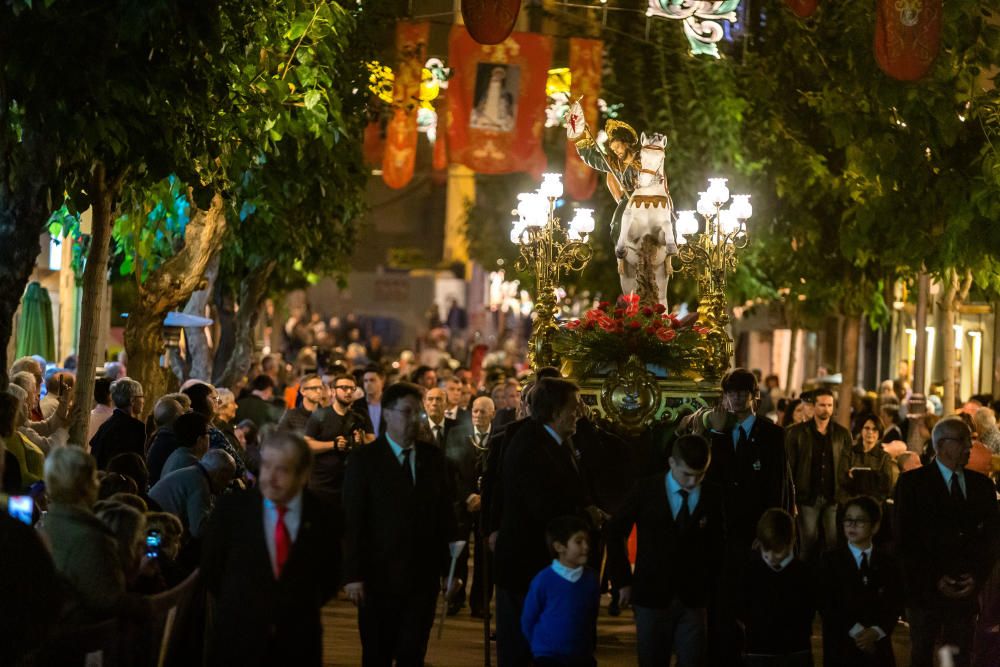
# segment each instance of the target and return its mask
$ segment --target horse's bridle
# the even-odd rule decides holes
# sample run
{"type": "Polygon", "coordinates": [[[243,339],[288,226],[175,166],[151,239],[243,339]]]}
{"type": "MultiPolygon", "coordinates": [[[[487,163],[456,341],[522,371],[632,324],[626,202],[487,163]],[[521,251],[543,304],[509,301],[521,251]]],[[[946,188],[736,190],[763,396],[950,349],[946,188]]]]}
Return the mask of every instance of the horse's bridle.
{"type": "MultiPolygon", "coordinates": [[[[665,154],[664,158],[661,162],[658,170],[651,170],[642,168],[638,169],[640,174],[649,174],[655,177],[657,177],[659,182],[665,182],[665,177],[662,171],[663,163],[665,159],[665,154]]],[[[656,150],[664,152],[664,147],[656,145],[641,145],[640,151],[645,149],[656,150]]]]}

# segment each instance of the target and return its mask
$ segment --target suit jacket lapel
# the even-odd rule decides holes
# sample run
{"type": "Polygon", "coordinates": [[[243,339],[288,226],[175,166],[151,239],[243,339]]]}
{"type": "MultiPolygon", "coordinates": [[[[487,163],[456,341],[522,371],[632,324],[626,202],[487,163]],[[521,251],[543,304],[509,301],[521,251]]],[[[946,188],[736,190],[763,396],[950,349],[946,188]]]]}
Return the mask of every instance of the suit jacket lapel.
{"type": "Polygon", "coordinates": [[[250,520],[252,525],[260,529],[248,531],[255,536],[252,546],[253,557],[258,561],[258,567],[262,567],[269,573],[271,581],[276,581],[273,565],[268,548],[266,535],[267,527],[264,520],[263,504],[264,500],[259,491],[255,491],[250,520]]]}

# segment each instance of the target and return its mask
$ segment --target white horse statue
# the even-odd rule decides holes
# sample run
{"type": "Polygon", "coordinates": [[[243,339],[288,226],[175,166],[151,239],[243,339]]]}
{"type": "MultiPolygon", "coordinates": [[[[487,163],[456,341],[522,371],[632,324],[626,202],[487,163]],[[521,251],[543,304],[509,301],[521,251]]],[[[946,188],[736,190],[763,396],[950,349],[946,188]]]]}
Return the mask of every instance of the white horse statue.
{"type": "Polygon", "coordinates": [[[670,256],[677,254],[673,223],[673,207],[664,170],[665,153],[667,138],[659,133],[648,137],[643,133],[640,140],[640,157],[641,167],[636,186],[623,213],[620,234],[615,248],[621,285],[623,294],[638,293],[641,302],[650,304],[658,302],[667,307],[667,288],[670,275],[670,256]]]}

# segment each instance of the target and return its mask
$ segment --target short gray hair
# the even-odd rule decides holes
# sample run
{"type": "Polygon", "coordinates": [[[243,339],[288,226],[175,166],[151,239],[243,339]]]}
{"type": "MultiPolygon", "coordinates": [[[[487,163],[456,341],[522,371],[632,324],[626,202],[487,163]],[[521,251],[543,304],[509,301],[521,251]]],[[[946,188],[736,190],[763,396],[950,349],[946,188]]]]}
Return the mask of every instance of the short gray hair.
{"type": "Polygon", "coordinates": [[[112,399],[115,407],[123,410],[129,408],[134,398],[142,395],[143,388],[139,382],[127,377],[123,377],[112,382],[110,389],[112,399]]]}
{"type": "Polygon", "coordinates": [[[973,416],[973,421],[978,432],[982,436],[983,432],[990,429],[997,427],[996,414],[990,407],[980,407],[973,416]]]}
{"type": "Polygon", "coordinates": [[[220,449],[211,449],[200,458],[201,464],[208,473],[227,470],[235,474],[236,469],[236,463],[232,456],[224,450],[220,449]]]}
{"type": "Polygon", "coordinates": [[[216,392],[218,396],[220,406],[225,406],[236,403],[236,398],[232,391],[227,388],[217,388],[216,392]]]}
{"type": "Polygon", "coordinates": [[[967,435],[971,437],[971,431],[968,425],[960,418],[956,416],[949,416],[938,421],[934,427],[932,433],[932,441],[935,451],[938,451],[940,441],[949,437],[956,435],[967,435]]]}
{"type": "Polygon", "coordinates": [[[183,412],[191,411],[191,401],[189,396],[183,392],[167,393],[160,398],[169,398],[173,399],[180,404],[183,412]]]}
{"type": "Polygon", "coordinates": [[[159,427],[171,425],[184,411],[183,406],[174,398],[170,396],[162,396],[156,403],[153,410],[154,423],[159,427]]]}
{"type": "Polygon", "coordinates": [[[85,499],[92,493],[97,484],[97,468],[95,459],[77,446],[57,446],[52,449],[45,461],[44,470],[46,489],[52,501],[73,504],[85,499]]]}

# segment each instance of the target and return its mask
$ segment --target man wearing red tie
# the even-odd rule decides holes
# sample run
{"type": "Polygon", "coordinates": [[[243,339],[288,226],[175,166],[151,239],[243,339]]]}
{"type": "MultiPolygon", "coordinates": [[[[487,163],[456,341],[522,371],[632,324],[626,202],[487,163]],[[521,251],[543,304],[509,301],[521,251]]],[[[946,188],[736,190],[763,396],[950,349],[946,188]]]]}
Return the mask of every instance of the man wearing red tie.
{"type": "Polygon", "coordinates": [[[208,646],[208,665],[313,665],[322,665],[322,629],[319,610],[337,592],[340,574],[340,528],[333,514],[305,488],[309,478],[312,458],[310,449],[301,436],[285,431],[270,434],[261,444],[261,464],[258,490],[225,498],[213,514],[203,549],[202,576],[215,605],[208,646]]]}

